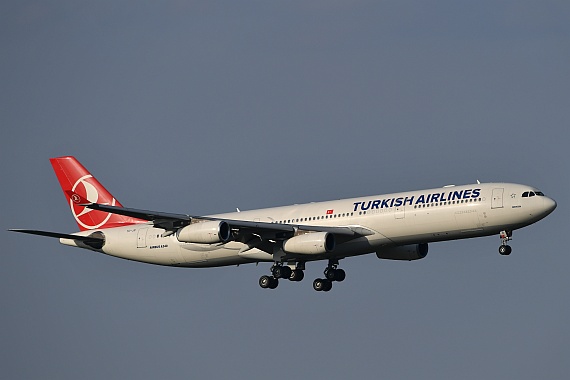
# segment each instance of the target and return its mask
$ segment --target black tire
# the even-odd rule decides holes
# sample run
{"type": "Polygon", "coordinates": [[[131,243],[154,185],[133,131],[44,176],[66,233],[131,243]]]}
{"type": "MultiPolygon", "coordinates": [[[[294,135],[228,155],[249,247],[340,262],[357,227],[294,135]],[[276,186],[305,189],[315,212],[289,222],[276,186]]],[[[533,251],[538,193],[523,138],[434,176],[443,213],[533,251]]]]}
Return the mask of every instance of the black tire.
{"type": "Polygon", "coordinates": [[[331,268],[327,268],[324,273],[326,278],[327,279],[331,281],[335,281],[336,275],[336,271],[338,270],[331,268]]]}
{"type": "Polygon", "coordinates": [[[277,278],[274,278],[270,277],[270,282],[269,289],[273,289],[277,288],[277,287],[279,284],[279,282],[277,278]]]}
{"type": "Polygon", "coordinates": [[[259,282],[260,287],[265,289],[270,287],[272,280],[273,280],[272,277],[264,275],[260,277],[259,282]]]}
{"type": "Polygon", "coordinates": [[[344,281],[344,280],[346,277],[346,272],[342,269],[337,269],[335,275],[335,281],[340,282],[344,281]]]}
{"type": "Polygon", "coordinates": [[[296,270],[293,270],[289,278],[289,280],[294,282],[298,282],[302,281],[304,277],[304,273],[303,271],[299,269],[294,269],[296,270]]]}
{"type": "Polygon", "coordinates": [[[280,278],[281,276],[282,271],[282,267],[280,266],[275,266],[271,268],[271,272],[274,278],[280,278]]]}
{"type": "Polygon", "coordinates": [[[291,274],[292,274],[292,270],[291,268],[287,266],[283,266],[282,268],[281,266],[281,278],[287,279],[290,278],[291,274]]]}
{"type": "Polygon", "coordinates": [[[499,253],[502,255],[510,255],[511,251],[512,253],[512,248],[510,246],[506,245],[501,245],[499,248],[499,253]]]}
{"type": "Polygon", "coordinates": [[[326,292],[330,291],[332,288],[332,281],[328,280],[324,280],[323,284],[323,288],[322,290],[326,292]]]}
{"type": "Polygon", "coordinates": [[[290,267],[286,266],[277,266],[273,267],[272,272],[273,276],[277,279],[282,278],[286,279],[290,277],[292,271],[290,267]]]}
{"type": "Polygon", "coordinates": [[[325,280],[318,278],[313,281],[313,286],[314,290],[318,291],[322,291],[324,287],[324,282],[325,280]]]}

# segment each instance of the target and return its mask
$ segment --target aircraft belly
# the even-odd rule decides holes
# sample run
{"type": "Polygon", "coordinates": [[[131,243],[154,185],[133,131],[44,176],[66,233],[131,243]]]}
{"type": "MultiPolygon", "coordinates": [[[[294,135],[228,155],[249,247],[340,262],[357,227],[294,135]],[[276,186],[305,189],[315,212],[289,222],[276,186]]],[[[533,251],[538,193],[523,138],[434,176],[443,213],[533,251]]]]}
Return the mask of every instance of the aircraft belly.
{"type": "Polygon", "coordinates": [[[479,219],[477,209],[471,208],[467,211],[431,208],[418,208],[406,213],[406,222],[401,224],[395,223],[386,223],[380,232],[397,244],[406,244],[420,242],[424,242],[448,240],[460,237],[466,237],[465,234],[477,231],[481,233],[483,229],[479,219]]]}
{"type": "Polygon", "coordinates": [[[336,257],[342,257],[355,256],[374,252],[376,248],[386,244],[390,244],[392,242],[383,236],[379,238],[363,237],[346,242],[338,245],[335,249],[332,255],[336,257]]]}
{"type": "Polygon", "coordinates": [[[254,261],[237,255],[239,251],[243,246],[243,244],[236,242],[230,242],[226,244],[217,244],[213,245],[209,244],[202,244],[182,243],[181,248],[181,253],[184,258],[184,266],[193,267],[208,267],[229,265],[245,263],[254,261]]]}
{"type": "Polygon", "coordinates": [[[147,225],[142,225],[139,227],[126,227],[104,230],[105,242],[102,251],[106,254],[113,256],[136,261],[162,265],[179,265],[183,262],[183,258],[180,253],[180,248],[178,243],[173,236],[163,238],[162,234],[164,230],[151,227],[147,225]]]}

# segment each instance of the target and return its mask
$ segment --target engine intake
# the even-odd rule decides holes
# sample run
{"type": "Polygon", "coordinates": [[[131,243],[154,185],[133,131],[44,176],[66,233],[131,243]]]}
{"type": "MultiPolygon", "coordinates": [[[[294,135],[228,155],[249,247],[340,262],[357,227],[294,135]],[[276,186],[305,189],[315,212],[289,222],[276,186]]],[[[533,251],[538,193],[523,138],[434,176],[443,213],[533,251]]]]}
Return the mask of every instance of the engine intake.
{"type": "Polygon", "coordinates": [[[428,252],[428,243],[422,243],[420,244],[408,245],[385,248],[380,250],[375,253],[379,259],[402,260],[408,260],[410,261],[425,258],[428,252]]]}
{"type": "Polygon", "coordinates": [[[283,250],[288,253],[303,254],[313,255],[316,254],[322,254],[330,252],[334,250],[336,244],[334,235],[327,232],[315,232],[313,233],[308,233],[292,237],[283,243],[283,250]]]}
{"type": "Polygon", "coordinates": [[[207,222],[202,222],[191,224],[182,228],[177,231],[176,236],[180,242],[195,243],[207,244],[224,243],[230,240],[231,234],[231,229],[228,223],[224,221],[205,221],[207,222]]]}

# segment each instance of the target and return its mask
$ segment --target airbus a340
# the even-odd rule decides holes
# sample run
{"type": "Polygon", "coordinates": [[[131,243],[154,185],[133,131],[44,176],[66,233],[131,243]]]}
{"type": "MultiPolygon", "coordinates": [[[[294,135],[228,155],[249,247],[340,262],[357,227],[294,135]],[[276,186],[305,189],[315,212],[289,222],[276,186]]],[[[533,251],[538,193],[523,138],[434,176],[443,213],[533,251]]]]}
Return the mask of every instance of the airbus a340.
{"type": "Polygon", "coordinates": [[[314,279],[313,288],[318,291],[330,291],[334,282],[345,280],[345,271],[339,268],[339,260],[374,252],[379,259],[414,260],[426,257],[429,243],[434,242],[494,235],[499,235],[501,242],[498,253],[509,256],[511,248],[508,244],[514,230],[533,224],[550,214],[556,207],[556,202],[534,187],[509,183],[481,183],[391,194],[380,195],[204,216],[158,212],[123,207],[74,157],[66,156],[50,160],[80,232],[69,234],[27,229],[13,229],[12,231],[59,238],[62,244],[87,249],[130,260],[162,265],[185,267],[212,267],[264,262],[272,263],[270,274],[261,276],[258,284],[263,288],[277,288],[280,278],[295,282],[303,280],[306,262],[328,260],[323,278],[314,279]]]}

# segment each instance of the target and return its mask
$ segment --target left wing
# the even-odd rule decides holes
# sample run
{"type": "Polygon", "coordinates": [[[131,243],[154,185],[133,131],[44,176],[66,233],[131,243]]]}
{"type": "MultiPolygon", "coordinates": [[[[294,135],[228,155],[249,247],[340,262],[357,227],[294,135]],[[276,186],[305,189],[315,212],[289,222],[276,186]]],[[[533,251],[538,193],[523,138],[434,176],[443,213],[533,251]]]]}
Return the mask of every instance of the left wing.
{"type": "Polygon", "coordinates": [[[328,232],[338,235],[342,235],[354,238],[374,234],[371,230],[361,227],[341,227],[315,226],[288,224],[270,223],[266,222],[237,220],[202,216],[195,216],[184,214],[168,213],[106,205],[94,203],[84,204],[85,207],[105,212],[129,216],[145,220],[152,221],[155,227],[163,228],[169,230],[176,229],[189,224],[194,220],[200,220],[223,221],[229,224],[233,229],[248,230],[263,232],[272,232],[276,234],[280,232],[287,233],[293,233],[299,230],[311,232],[328,232]]]}
{"type": "Polygon", "coordinates": [[[223,221],[230,226],[234,240],[249,245],[247,249],[258,248],[269,253],[273,253],[273,247],[277,241],[282,241],[297,235],[299,231],[314,232],[326,232],[334,234],[341,243],[364,236],[376,234],[372,230],[359,226],[336,227],[271,223],[266,222],[238,220],[182,214],[168,213],[106,205],[94,203],[86,203],[85,207],[105,212],[128,216],[145,220],[152,221],[154,226],[166,230],[165,236],[172,234],[181,227],[200,221],[223,221]]]}

